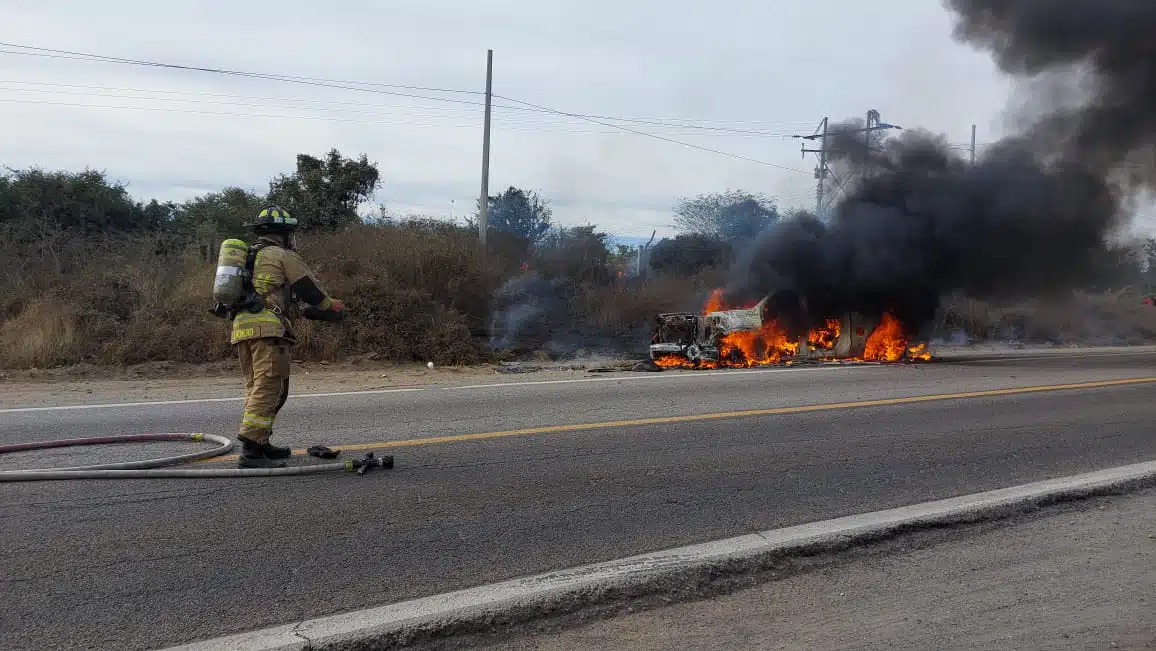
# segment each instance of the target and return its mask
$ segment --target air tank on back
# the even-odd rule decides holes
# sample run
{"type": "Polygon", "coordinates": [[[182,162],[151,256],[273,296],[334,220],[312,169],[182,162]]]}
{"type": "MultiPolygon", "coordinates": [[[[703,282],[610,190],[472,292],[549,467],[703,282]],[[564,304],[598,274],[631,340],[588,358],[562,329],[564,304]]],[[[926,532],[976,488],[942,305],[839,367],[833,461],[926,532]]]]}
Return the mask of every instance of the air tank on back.
{"type": "Polygon", "coordinates": [[[248,244],[239,239],[226,239],[220,246],[215,280],[213,290],[213,298],[218,305],[230,307],[239,306],[246,297],[246,285],[247,275],[246,262],[248,251],[248,244]]]}

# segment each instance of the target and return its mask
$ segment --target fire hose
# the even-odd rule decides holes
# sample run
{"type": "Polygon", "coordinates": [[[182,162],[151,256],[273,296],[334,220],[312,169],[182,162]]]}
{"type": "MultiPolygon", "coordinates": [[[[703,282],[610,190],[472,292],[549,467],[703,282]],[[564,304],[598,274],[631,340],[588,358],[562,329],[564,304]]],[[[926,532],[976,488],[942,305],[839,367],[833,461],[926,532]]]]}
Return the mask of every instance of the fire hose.
{"type": "Polygon", "coordinates": [[[373,452],[368,452],[363,458],[330,463],[274,468],[164,468],[179,464],[208,459],[226,454],[234,448],[234,441],[225,437],[211,434],[193,433],[163,433],[158,434],[120,435],[0,445],[0,455],[18,452],[78,446],[138,442],[178,441],[209,442],[219,444],[213,449],[148,460],[54,468],[7,471],[0,471],[0,482],[81,479],[242,477],[307,475],[341,470],[361,474],[377,468],[388,469],[393,467],[393,456],[376,457],[373,452]]]}

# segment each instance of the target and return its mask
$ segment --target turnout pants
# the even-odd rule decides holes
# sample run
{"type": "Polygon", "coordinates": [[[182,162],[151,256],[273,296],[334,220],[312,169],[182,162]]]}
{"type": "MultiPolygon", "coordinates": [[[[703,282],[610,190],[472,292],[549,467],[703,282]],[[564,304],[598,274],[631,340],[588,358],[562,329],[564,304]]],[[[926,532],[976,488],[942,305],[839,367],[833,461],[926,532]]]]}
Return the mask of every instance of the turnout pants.
{"type": "Polygon", "coordinates": [[[258,338],[239,342],[235,345],[239,355],[241,368],[246,381],[243,413],[239,432],[240,436],[258,443],[267,443],[271,435],[275,417],[287,401],[291,363],[290,345],[280,338],[258,338]]]}

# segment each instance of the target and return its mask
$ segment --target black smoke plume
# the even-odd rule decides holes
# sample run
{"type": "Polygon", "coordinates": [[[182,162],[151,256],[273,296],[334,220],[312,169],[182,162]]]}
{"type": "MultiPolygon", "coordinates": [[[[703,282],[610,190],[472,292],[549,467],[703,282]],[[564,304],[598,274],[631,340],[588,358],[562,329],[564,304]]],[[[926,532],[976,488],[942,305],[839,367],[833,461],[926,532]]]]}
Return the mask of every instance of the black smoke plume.
{"type": "Polygon", "coordinates": [[[973,166],[942,138],[923,131],[905,131],[865,147],[862,133],[834,136],[831,146],[846,151],[837,161],[867,170],[823,222],[809,215],[784,221],[762,234],[733,275],[728,294],[736,303],[774,293],[800,297],[802,310],[812,321],[850,311],[873,315],[889,310],[916,331],[929,324],[943,296],[957,291],[978,298],[1012,298],[1044,295],[1080,286],[1108,254],[1111,239],[1127,221],[1127,204],[1139,189],[1153,186],[1156,157],[1156,0],[946,0],[946,5],[957,16],[956,38],[991,51],[1001,70],[1029,82],[1048,81],[1052,88],[1077,88],[1081,96],[1077,103],[1052,94],[1039,96],[1018,114],[1024,125],[1019,134],[995,144],[973,166]]]}

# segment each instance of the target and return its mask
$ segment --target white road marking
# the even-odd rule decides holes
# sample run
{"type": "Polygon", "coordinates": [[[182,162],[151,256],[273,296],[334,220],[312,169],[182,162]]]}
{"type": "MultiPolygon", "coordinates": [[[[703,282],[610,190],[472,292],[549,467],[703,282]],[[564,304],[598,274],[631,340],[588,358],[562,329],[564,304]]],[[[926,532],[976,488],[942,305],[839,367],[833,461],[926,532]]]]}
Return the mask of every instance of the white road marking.
{"type": "MultiPolygon", "coordinates": [[[[230,402],[241,402],[244,397],[207,398],[155,401],[72,405],[11,408],[0,409],[0,414],[55,411],[89,410],[162,406],[230,402]]],[[[420,388],[405,388],[403,389],[389,389],[354,392],[340,392],[292,395],[293,398],[335,397],[353,395],[368,395],[424,391],[420,388]]]]}
{"type": "MultiPolygon", "coordinates": [[[[663,380],[752,375],[857,369],[873,369],[888,368],[884,365],[865,363],[832,364],[828,366],[812,367],[745,369],[734,369],[707,371],[684,371],[622,375],[609,375],[602,377],[513,382],[504,382],[438,387],[406,388],[299,394],[290,394],[293,400],[318,398],[366,396],[439,390],[452,391],[598,382],[622,381],[663,380]]],[[[129,408],[232,402],[240,402],[242,397],[223,397],[173,400],[11,408],[0,408],[0,414],[129,408]]],[[[957,359],[961,363],[969,362],[1000,363],[1043,359],[1133,356],[1156,354],[1156,350],[1135,350],[1137,351],[1072,353],[1063,350],[1053,353],[1022,355],[1010,354],[1003,358],[958,359],[951,355],[943,356],[943,360],[957,359]]]]}
{"type": "MultiPolygon", "coordinates": [[[[320,393],[290,394],[292,400],[319,398],[367,396],[440,390],[455,391],[513,387],[614,381],[618,382],[665,379],[695,379],[707,377],[735,377],[745,375],[751,375],[856,369],[885,368],[881,365],[836,365],[820,367],[760,369],[738,369],[715,371],[693,371],[630,375],[610,375],[602,377],[539,381],[503,382],[469,385],[439,386],[320,393]]],[[[241,402],[242,396],[232,397],[188,399],[156,401],[8,408],[0,409],[0,414],[61,411],[110,409],[228,402],[241,402]]]]}

